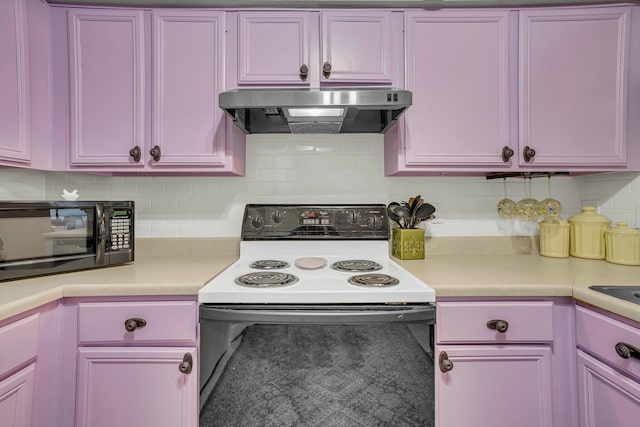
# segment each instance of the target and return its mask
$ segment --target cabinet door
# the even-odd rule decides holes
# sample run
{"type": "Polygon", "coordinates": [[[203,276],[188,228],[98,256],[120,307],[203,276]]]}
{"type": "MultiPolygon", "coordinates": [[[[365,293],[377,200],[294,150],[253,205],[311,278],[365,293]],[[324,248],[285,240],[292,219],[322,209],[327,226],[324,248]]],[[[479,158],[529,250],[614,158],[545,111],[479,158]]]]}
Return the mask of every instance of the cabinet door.
{"type": "Polygon", "coordinates": [[[31,427],[31,420],[33,396],[33,387],[35,376],[35,363],[34,363],[0,382],[0,419],[3,427],[31,427]]]}
{"type": "Polygon", "coordinates": [[[404,151],[404,165],[399,165],[400,169],[409,170],[413,168],[450,166],[459,167],[488,166],[502,168],[510,166],[510,161],[503,162],[502,153],[503,147],[512,147],[509,137],[509,44],[508,29],[509,13],[504,11],[407,12],[406,19],[407,89],[413,91],[413,105],[405,112],[406,127],[404,144],[399,144],[399,149],[404,151]]]}
{"type": "Polygon", "coordinates": [[[129,427],[152,426],[193,427],[198,423],[198,381],[196,348],[115,348],[80,348],[78,356],[78,382],[76,427],[129,427]],[[193,370],[187,374],[180,372],[179,367],[186,352],[193,356],[193,370]]]}
{"type": "Polygon", "coordinates": [[[501,346],[497,345],[469,346],[443,345],[438,347],[438,354],[447,353],[449,359],[453,364],[453,369],[443,374],[436,366],[436,424],[440,427],[458,427],[463,426],[486,427],[552,427],[551,346],[501,346]]]}
{"type": "Polygon", "coordinates": [[[604,166],[625,165],[627,157],[626,143],[628,59],[630,8],[606,8],[551,10],[529,10],[520,12],[520,120],[520,164],[524,166],[566,165],[583,166],[604,166]],[[535,156],[528,162],[521,156],[525,145],[535,150],[535,156]]]}
{"type": "Polygon", "coordinates": [[[70,9],[68,15],[70,70],[70,166],[106,165],[143,166],[144,158],[137,162],[128,152],[136,146],[144,155],[144,118],[145,110],[143,25],[143,12],[134,10],[112,10],[70,9]]]}
{"type": "Polygon", "coordinates": [[[636,425],[640,417],[640,384],[583,352],[578,349],[578,359],[577,363],[579,386],[580,425],[586,427],[597,427],[601,426],[622,427],[636,425]]]}
{"type": "Polygon", "coordinates": [[[1,60],[0,69],[0,161],[6,160],[19,163],[28,164],[31,157],[31,145],[29,127],[29,71],[26,8],[23,0],[5,0],[0,3],[0,56],[1,60]]]}
{"type": "Polygon", "coordinates": [[[218,107],[218,94],[223,90],[224,64],[224,12],[199,11],[194,13],[172,10],[158,10],[153,12],[153,136],[152,140],[158,154],[158,160],[150,159],[150,164],[155,167],[188,165],[197,166],[223,166],[225,162],[224,129],[223,111],[218,107]]]}
{"type": "Polygon", "coordinates": [[[392,85],[394,81],[392,73],[393,67],[391,12],[361,12],[331,11],[322,13],[322,48],[321,67],[323,67],[321,81],[325,83],[378,83],[392,85]]]}
{"type": "Polygon", "coordinates": [[[238,85],[270,85],[279,84],[308,86],[310,81],[309,74],[311,70],[309,47],[310,39],[310,14],[306,12],[239,12],[238,17],[239,22],[238,47],[238,85]]]}

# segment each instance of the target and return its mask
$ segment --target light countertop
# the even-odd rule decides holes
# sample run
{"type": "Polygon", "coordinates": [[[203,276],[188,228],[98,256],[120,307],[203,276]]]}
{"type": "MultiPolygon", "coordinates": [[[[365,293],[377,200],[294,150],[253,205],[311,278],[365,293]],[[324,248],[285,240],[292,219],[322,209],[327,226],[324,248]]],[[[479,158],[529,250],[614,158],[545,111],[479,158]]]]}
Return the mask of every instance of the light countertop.
{"type": "MultiPolygon", "coordinates": [[[[570,257],[561,259],[539,257],[534,238],[439,238],[427,242],[427,254],[424,260],[396,261],[436,290],[436,298],[453,297],[571,297],[636,321],[640,322],[640,305],[615,298],[587,289],[591,285],[640,285],[640,266],[626,266],[611,264],[603,260],[589,260],[570,257]]],[[[0,320],[64,297],[157,295],[195,295],[204,284],[238,258],[238,239],[142,239],[136,242],[136,259],[134,263],[114,267],[5,282],[0,284],[0,320]]]]}

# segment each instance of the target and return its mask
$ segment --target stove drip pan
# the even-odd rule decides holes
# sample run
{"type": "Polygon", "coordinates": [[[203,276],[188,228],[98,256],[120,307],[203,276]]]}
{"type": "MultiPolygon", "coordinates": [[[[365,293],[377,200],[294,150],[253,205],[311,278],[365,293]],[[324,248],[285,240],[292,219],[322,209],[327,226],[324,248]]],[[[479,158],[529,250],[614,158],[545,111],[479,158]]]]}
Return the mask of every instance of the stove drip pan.
{"type": "Polygon", "coordinates": [[[254,272],[242,275],[235,279],[235,283],[242,286],[256,288],[264,288],[288,286],[296,283],[299,279],[295,275],[279,272],[272,272],[269,271],[265,272],[254,272]]]}
{"type": "Polygon", "coordinates": [[[291,265],[285,261],[276,260],[272,260],[258,260],[249,265],[250,268],[259,269],[280,269],[289,267],[291,265]]]}
{"type": "Polygon", "coordinates": [[[331,268],[338,271],[349,272],[359,272],[376,271],[382,269],[382,265],[370,260],[362,260],[356,259],[354,260],[345,260],[336,262],[331,264],[331,268]]]}
{"type": "Polygon", "coordinates": [[[348,279],[348,282],[353,285],[365,287],[387,287],[394,286],[399,284],[399,280],[397,278],[384,274],[374,273],[372,274],[364,274],[352,276],[348,279]]]}

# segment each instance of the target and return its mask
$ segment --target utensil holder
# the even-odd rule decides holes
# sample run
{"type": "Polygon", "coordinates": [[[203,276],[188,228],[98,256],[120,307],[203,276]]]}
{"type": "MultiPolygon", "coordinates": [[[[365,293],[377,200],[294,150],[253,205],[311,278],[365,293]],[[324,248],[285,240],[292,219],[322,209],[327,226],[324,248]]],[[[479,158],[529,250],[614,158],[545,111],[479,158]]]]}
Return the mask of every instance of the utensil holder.
{"type": "Polygon", "coordinates": [[[425,240],[424,238],[425,230],[421,228],[413,229],[408,229],[392,228],[392,240],[391,253],[394,257],[405,260],[420,259],[425,259],[425,240]]]}

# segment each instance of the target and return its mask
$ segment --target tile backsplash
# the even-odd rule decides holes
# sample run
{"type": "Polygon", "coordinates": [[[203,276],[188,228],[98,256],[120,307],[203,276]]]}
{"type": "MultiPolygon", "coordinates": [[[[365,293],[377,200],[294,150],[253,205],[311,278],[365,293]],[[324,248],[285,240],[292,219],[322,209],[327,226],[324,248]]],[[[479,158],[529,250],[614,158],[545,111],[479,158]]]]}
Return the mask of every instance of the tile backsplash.
{"type": "MultiPolygon", "coordinates": [[[[247,137],[247,175],[243,177],[108,177],[79,173],[47,172],[5,168],[0,170],[0,199],[46,199],[59,200],[63,189],[78,190],[83,200],[118,199],[135,200],[137,210],[136,229],[138,237],[238,237],[244,205],[250,203],[382,203],[401,200],[419,194],[437,208],[436,220],[427,224],[427,236],[489,236],[534,234],[538,231],[535,224],[511,220],[499,220],[496,214],[496,203],[505,196],[504,180],[487,180],[482,177],[383,177],[383,137],[366,135],[311,136],[283,135],[258,135],[247,137]]],[[[531,196],[541,200],[551,195],[563,203],[563,219],[578,213],[582,204],[597,204],[601,213],[616,221],[625,221],[640,228],[640,174],[625,172],[576,177],[563,176],[532,179],[531,196]]],[[[507,196],[517,201],[527,195],[524,179],[509,178],[506,183],[507,196]]]]}

